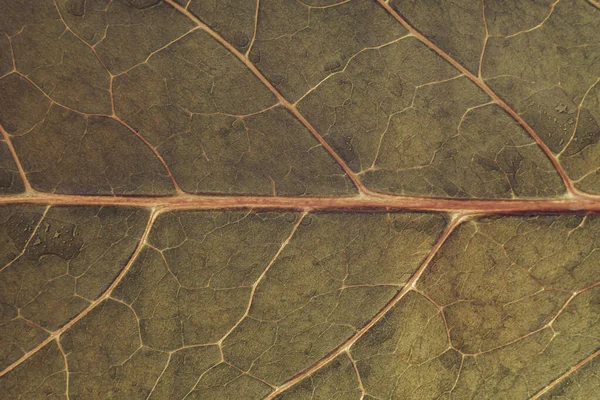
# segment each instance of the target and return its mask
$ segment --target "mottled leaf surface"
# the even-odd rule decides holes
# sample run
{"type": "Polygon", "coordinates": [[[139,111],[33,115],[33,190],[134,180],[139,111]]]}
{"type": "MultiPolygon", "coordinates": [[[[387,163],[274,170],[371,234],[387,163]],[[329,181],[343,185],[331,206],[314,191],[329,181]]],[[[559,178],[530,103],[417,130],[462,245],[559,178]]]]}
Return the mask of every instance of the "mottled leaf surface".
{"type": "Polygon", "coordinates": [[[600,4],[595,0],[218,0],[0,0],[0,397],[8,399],[231,399],[332,400],[361,399],[593,399],[600,385],[600,4]]]}

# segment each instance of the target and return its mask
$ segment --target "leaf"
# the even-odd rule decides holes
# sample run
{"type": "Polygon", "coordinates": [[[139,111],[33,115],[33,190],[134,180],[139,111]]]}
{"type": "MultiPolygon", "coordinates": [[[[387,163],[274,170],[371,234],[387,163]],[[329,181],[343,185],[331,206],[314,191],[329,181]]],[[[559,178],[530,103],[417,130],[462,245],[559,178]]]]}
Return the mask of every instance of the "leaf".
{"type": "Polygon", "coordinates": [[[0,0],[0,386],[4,398],[103,399],[502,399],[595,399],[598,388],[600,275],[600,5],[594,0],[523,1],[273,0],[207,2],[198,0],[0,0]]]}

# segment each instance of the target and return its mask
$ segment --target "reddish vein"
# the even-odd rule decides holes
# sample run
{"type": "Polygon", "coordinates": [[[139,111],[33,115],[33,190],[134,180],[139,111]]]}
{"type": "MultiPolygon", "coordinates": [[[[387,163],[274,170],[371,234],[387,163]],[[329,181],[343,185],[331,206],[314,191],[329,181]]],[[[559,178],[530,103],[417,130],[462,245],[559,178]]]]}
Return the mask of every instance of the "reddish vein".
{"type": "Polygon", "coordinates": [[[526,214],[547,214],[556,213],[581,214],[600,213],[600,199],[595,197],[558,198],[548,199],[460,199],[414,196],[389,195],[342,197],[296,197],[241,195],[210,195],[180,194],[162,197],[154,196],[108,196],[53,194],[36,192],[31,195],[12,195],[0,196],[0,205],[25,204],[55,206],[126,206],[158,209],[162,212],[180,210],[249,209],[317,211],[341,211],[345,210],[362,211],[413,211],[451,213],[461,213],[471,215],[526,214]]]}
{"type": "Polygon", "coordinates": [[[274,95],[282,106],[286,108],[292,115],[302,123],[307,130],[308,130],[339,165],[361,193],[372,193],[369,189],[365,187],[358,177],[317,131],[298,110],[295,106],[287,100],[249,59],[248,57],[240,52],[215,31],[204,23],[191,12],[173,0],[166,0],[164,1],[187,17],[217,41],[243,63],[274,95]]]}
{"type": "Polygon", "coordinates": [[[13,195],[0,197],[0,205],[21,204],[32,204],[56,206],[82,205],[97,206],[128,206],[152,208],[159,208],[163,210],[252,208],[269,209],[290,209],[316,211],[335,210],[360,210],[371,211],[406,210],[453,213],[460,212],[470,214],[569,213],[600,213],[600,201],[586,198],[570,199],[525,199],[521,200],[459,199],[429,197],[385,195],[348,197],[278,197],[256,196],[219,196],[186,194],[161,197],[97,196],[86,195],[36,194],[31,196],[13,195]]]}
{"type": "Polygon", "coordinates": [[[488,95],[497,105],[503,109],[523,128],[538,145],[550,161],[560,176],[564,184],[570,195],[575,195],[579,194],[578,190],[574,187],[573,183],[555,156],[549,148],[538,135],[535,131],[519,114],[493,91],[482,78],[476,76],[452,57],[437,46],[432,41],[422,34],[405,19],[389,4],[382,0],[376,1],[401,24],[414,36],[429,48],[462,73],[488,95]]]}

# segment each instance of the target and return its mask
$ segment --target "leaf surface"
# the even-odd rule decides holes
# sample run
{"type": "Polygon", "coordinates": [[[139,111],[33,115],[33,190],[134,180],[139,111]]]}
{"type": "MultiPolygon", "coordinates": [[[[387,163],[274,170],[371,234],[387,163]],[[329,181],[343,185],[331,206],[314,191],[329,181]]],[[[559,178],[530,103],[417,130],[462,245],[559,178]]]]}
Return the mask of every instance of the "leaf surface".
{"type": "Polygon", "coordinates": [[[207,2],[199,0],[0,0],[0,367],[0,389],[8,399],[491,399],[592,399],[598,390],[600,226],[600,7],[595,0],[522,1],[260,0],[207,2]]]}

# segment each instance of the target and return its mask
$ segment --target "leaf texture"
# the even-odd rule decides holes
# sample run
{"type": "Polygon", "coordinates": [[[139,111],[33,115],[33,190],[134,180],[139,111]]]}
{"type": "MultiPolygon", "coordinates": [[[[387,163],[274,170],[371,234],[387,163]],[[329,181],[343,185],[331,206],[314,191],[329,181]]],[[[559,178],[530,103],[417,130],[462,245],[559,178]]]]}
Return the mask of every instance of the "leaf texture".
{"type": "Polygon", "coordinates": [[[591,399],[598,391],[600,336],[600,5],[595,0],[455,1],[413,0],[0,0],[0,387],[4,399],[48,399],[591,399]]]}

